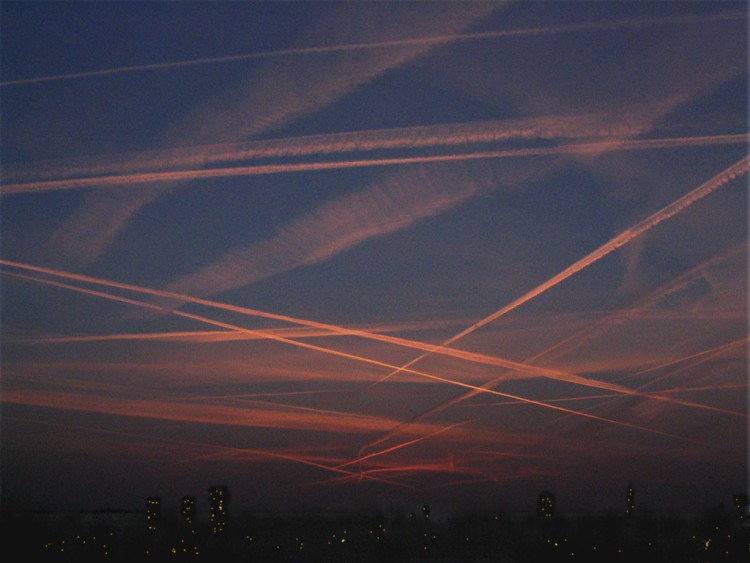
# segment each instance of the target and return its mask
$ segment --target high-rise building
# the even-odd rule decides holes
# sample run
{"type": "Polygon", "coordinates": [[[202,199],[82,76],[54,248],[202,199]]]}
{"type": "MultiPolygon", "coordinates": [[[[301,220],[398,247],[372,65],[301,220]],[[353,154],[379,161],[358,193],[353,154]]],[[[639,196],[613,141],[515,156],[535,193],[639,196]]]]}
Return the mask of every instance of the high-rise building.
{"type": "Polygon", "coordinates": [[[744,521],[750,518],[750,501],[748,495],[744,493],[739,493],[734,495],[734,504],[738,514],[740,520],[744,521]]]}
{"type": "Polygon", "coordinates": [[[625,513],[627,518],[633,518],[635,513],[635,495],[634,486],[630,483],[627,488],[626,495],[626,506],[625,513]]]}
{"type": "Polygon", "coordinates": [[[219,534],[223,532],[228,524],[229,516],[228,506],[229,500],[229,492],[227,486],[212,486],[209,490],[209,515],[211,530],[212,534],[219,534]]]}
{"type": "Polygon", "coordinates": [[[181,514],[185,521],[188,525],[192,526],[195,520],[196,508],[196,501],[195,497],[191,496],[183,496],[181,500],[181,514]]]}
{"type": "Polygon", "coordinates": [[[155,532],[159,523],[161,512],[161,499],[157,496],[146,498],[146,527],[148,531],[155,532]]]}
{"type": "Polygon", "coordinates": [[[542,491],[538,498],[538,511],[540,515],[546,518],[551,518],[554,514],[554,507],[555,501],[554,496],[551,492],[547,491],[542,491]]]}

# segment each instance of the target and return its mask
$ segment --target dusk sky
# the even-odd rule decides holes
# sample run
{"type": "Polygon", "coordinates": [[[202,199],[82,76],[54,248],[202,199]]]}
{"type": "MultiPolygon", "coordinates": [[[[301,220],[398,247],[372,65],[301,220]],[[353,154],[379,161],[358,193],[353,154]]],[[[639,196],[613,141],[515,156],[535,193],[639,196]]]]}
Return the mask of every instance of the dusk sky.
{"type": "Polygon", "coordinates": [[[203,501],[210,485],[227,484],[237,507],[493,506],[532,511],[539,490],[554,491],[561,511],[619,509],[632,482],[640,505],[690,510],[715,505],[748,488],[748,50],[747,2],[3,2],[0,6],[2,155],[2,505],[48,509],[143,508],[145,497],[158,494],[169,507],[187,493],[203,501]]]}

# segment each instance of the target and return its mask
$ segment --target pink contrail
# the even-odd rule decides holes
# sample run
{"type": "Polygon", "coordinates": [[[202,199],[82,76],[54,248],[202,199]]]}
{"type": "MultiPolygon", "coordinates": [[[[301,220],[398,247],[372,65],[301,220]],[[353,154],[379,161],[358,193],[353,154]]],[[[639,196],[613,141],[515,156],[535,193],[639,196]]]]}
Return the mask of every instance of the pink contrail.
{"type": "MultiPolygon", "coordinates": [[[[547,408],[625,427],[644,431],[679,439],[685,438],[668,433],[648,428],[573,410],[557,406],[515,395],[481,387],[405,367],[398,367],[388,363],[361,356],[319,346],[282,337],[278,335],[250,329],[173,309],[170,314],[226,329],[251,334],[260,334],[270,339],[307,349],[351,360],[389,369],[396,369],[434,381],[504,397],[547,408]]],[[[158,307],[153,304],[76,286],[41,278],[34,278],[24,275],[26,279],[79,292],[136,306],[142,306],[153,309],[158,307]]],[[[8,261],[0,260],[0,263],[11,265],[8,261]]],[[[652,398],[660,398],[657,394],[652,398]]],[[[665,397],[661,400],[670,400],[665,397]]]]}
{"type": "Polygon", "coordinates": [[[509,30],[447,35],[432,37],[410,38],[387,41],[327,46],[317,46],[232,55],[221,57],[208,57],[183,61],[177,61],[144,65],[135,65],[105,69],[4,81],[0,82],[0,86],[12,86],[45,82],[136,72],[160,70],[190,66],[274,58],[348,51],[383,49],[414,45],[431,45],[508,37],[603,30],[621,27],[640,27],[676,23],[700,23],[730,19],[742,19],[747,15],[739,12],[728,12],[713,15],[691,16],[606,22],[598,22],[509,30]]]}
{"type": "MultiPolygon", "coordinates": [[[[247,285],[296,269],[322,263],[369,240],[405,229],[416,223],[439,215],[482,194],[506,185],[515,185],[531,176],[532,172],[527,166],[514,170],[509,167],[502,175],[488,167],[480,167],[470,170],[463,166],[450,166],[439,165],[425,168],[405,168],[369,184],[366,188],[325,202],[289,223],[276,229],[267,237],[252,244],[234,247],[199,269],[181,276],[167,285],[165,289],[179,293],[200,296],[216,294],[247,285]]],[[[179,307],[179,302],[169,306],[179,307]]]]}
{"type": "MultiPolygon", "coordinates": [[[[218,451],[229,454],[238,455],[252,455],[263,458],[274,459],[294,462],[357,478],[365,478],[384,483],[397,486],[406,486],[395,481],[370,475],[361,475],[322,463],[308,456],[296,455],[278,451],[264,450],[253,448],[239,448],[201,442],[178,440],[150,435],[146,436],[135,433],[131,433],[106,429],[92,428],[55,422],[53,427],[58,428],[62,427],[74,430],[98,433],[128,438],[148,443],[155,441],[180,446],[187,446],[218,451]]],[[[46,425],[51,425],[51,423],[34,419],[14,419],[25,422],[46,425]]]]}
{"type": "MultiPolygon", "coordinates": [[[[689,367],[693,367],[714,357],[748,342],[748,337],[736,340],[696,353],[654,366],[630,375],[633,377],[689,360],[694,359],[698,360],[683,368],[669,372],[638,387],[636,391],[640,393],[646,388],[657,382],[673,375],[677,372],[689,367]]],[[[656,396],[662,396],[665,394],[700,390],[704,390],[741,387],[747,387],[747,384],[737,386],[727,385],[695,387],[691,388],[676,388],[664,390],[660,390],[656,396]]],[[[617,401],[621,396],[614,396],[600,405],[598,407],[605,407],[617,401]]],[[[554,425],[569,418],[569,415],[562,415],[553,421],[554,425]]],[[[735,412],[736,415],[745,418],[750,416],[746,413],[735,412]]],[[[712,411],[715,407],[710,408],[712,411]]]]}
{"type": "MultiPolygon", "coordinates": [[[[566,372],[450,348],[440,348],[436,346],[391,336],[350,329],[288,317],[255,311],[248,309],[195,298],[189,298],[183,295],[98,279],[76,274],[71,274],[52,269],[26,265],[0,259],[1,264],[90,283],[95,283],[153,295],[164,296],[236,312],[324,328],[337,333],[343,330],[345,334],[407,347],[425,350],[429,353],[437,353],[469,361],[506,368],[535,376],[606,390],[628,395],[636,395],[671,402],[696,408],[718,409],[654,395],[641,393],[617,384],[590,379],[566,372]]],[[[254,338],[264,338],[370,363],[391,369],[396,366],[297,341],[283,336],[277,331],[263,331],[246,329],[174,310],[172,314],[189,318],[242,333],[254,338]]],[[[45,279],[7,273],[5,274],[80,292],[136,306],[141,306],[154,310],[162,310],[160,306],[103,292],[70,285],[45,279]]],[[[405,371],[426,378],[467,388],[474,392],[482,392],[513,397],[490,389],[491,385],[486,384],[479,386],[462,383],[413,370],[405,371]]],[[[443,406],[437,406],[433,411],[442,410],[443,406]]],[[[726,411],[725,414],[737,414],[732,411],[726,411]]]]}
{"type": "Polygon", "coordinates": [[[290,173],[365,167],[372,167],[488,159],[576,154],[596,154],[609,151],[643,150],[721,144],[733,144],[748,143],[748,134],[723,135],[656,139],[606,141],[593,143],[565,144],[559,146],[465,153],[392,158],[368,159],[255,165],[220,168],[151,172],[9,184],[4,185],[0,193],[4,195],[24,193],[112,186],[134,186],[143,189],[147,184],[200,179],[290,173]]]}
{"type": "Polygon", "coordinates": [[[360,457],[337,466],[338,468],[342,468],[362,462],[372,458],[390,453],[439,435],[461,425],[469,423],[467,421],[465,422],[455,423],[436,430],[429,434],[418,437],[414,439],[380,451],[360,457]]]}
{"type": "Polygon", "coordinates": [[[10,184],[61,177],[109,176],[139,172],[152,172],[258,159],[298,157],[390,149],[413,149],[505,141],[512,139],[544,139],[598,137],[626,137],[640,133],[642,128],[637,117],[630,116],[614,117],[599,113],[578,115],[558,115],[513,119],[484,121],[350,132],[177,148],[110,155],[103,157],[87,157],[73,160],[41,162],[13,167],[12,163],[3,167],[4,183],[10,184]]]}
{"type": "MultiPolygon", "coordinates": [[[[611,326],[632,318],[642,316],[645,310],[652,306],[660,300],[680,289],[700,275],[714,266],[731,258],[743,251],[747,252],[747,242],[736,245],[724,252],[696,266],[681,274],[671,281],[645,296],[626,310],[617,312],[580,330],[541,352],[527,361],[532,362],[542,357],[548,360],[560,357],[570,352],[582,343],[592,337],[599,337],[611,326]]],[[[691,314],[690,319],[697,315],[691,314]]]]}
{"type": "MultiPolygon", "coordinates": [[[[85,342],[142,340],[144,341],[153,340],[176,341],[202,343],[264,339],[259,335],[253,336],[232,331],[182,331],[178,332],[144,333],[127,333],[96,335],[56,336],[25,338],[15,338],[3,339],[7,342],[16,342],[24,344],[49,344],[85,342]]],[[[264,329],[268,332],[279,334],[288,338],[307,338],[341,336],[357,336],[361,330],[353,329],[349,333],[345,327],[335,332],[328,329],[293,327],[290,328],[264,329]]],[[[400,324],[368,327],[367,331],[371,333],[386,332],[397,332],[434,326],[434,323],[414,324],[400,324]]],[[[5,275],[14,275],[7,272],[5,275]]]]}
{"type": "MultiPolygon", "coordinates": [[[[659,394],[682,393],[687,393],[699,391],[709,391],[748,388],[748,383],[743,384],[732,384],[710,385],[664,389],[659,390],[659,394]]],[[[605,399],[621,398],[623,394],[615,393],[609,394],[598,394],[552,399],[544,399],[545,402],[552,403],[586,401],[605,399]]],[[[505,401],[501,402],[495,402],[465,405],[463,408],[473,409],[492,408],[499,406],[509,406],[514,405],[519,406],[522,404],[515,401],[505,401]]]]}
{"type": "MultiPolygon", "coordinates": [[[[435,347],[433,351],[427,351],[403,366],[408,368],[430,355],[444,349],[464,336],[489,323],[568,278],[572,275],[603,257],[659,223],[678,213],[699,199],[738,176],[747,172],[750,161],[750,157],[746,157],[687,194],[616,237],[549,280],[508,305],[435,347]]],[[[499,381],[495,379],[475,389],[436,406],[429,410],[401,423],[379,438],[362,446],[360,453],[365,449],[383,442],[399,432],[404,427],[434,413],[439,412],[478,393],[480,389],[489,389],[499,381]]],[[[395,370],[380,380],[376,384],[384,381],[397,374],[400,370],[395,370]]],[[[650,398],[671,401],[671,399],[651,394],[650,398]]],[[[726,410],[725,414],[745,416],[741,413],[726,410]]],[[[694,407],[694,403],[683,405],[694,407]]],[[[633,394],[632,389],[626,394],[633,394]]],[[[607,388],[602,384],[601,389],[607,388]]]]}
{"type": "MultiPolygon", "coordinates": [[[[385,51],[338,52],[325,57],[284,59],[282,64],[264,64],[234,87],[197,105],[164,132],[158,142],[159,146],[198,145],[240,141],[254,138],[332,104],[388,72],[407,64],[429,52],[433,46],[418,44],[385,51]]],[[[334,5],[316,22],[307,22],[298,35],[298,48],[303,36],[314,43],[324,37],[327,44],[391,40],[410,34],[426,36],[460,33],[496,10],[496,3],[474,3],[457,6],[447,4],[438,11],[407,3],[392,5],[370,3],[355,11],[346,6],[334,5]],[[366,25],[378,17],[379,25],[366,25]]],[[[94,190],[45,243],[45,250],[53,260],[69,259],[80,265],[96,261],[138,212],[162,195],[182,186],[175,184],[149,186],[140,190],[94,190]]]]}
{"type": "MultiPolygon", "coordinates": [[[[560,283],[576,273],[594,263],[653,227],[677,214],[723,185],[740,176],[746,174],[750,165],[750,157],[746,156],[740,160],[682,197],[661,209],[644,220],[623,232],[548,280],[517,299],[440,344],[436,349],[442,349],[454,343],[465,336],[486,325],[560,283]]],[[[407,363],[402,368],[408,368],[425,358],[433,353],[428,351],[407,363]]],[[[382,382],[399,373],[399,368],[380,380],[382,382]]]]}
{"type": "Polygon", "coordinates": [[[668,373],[648,382],[644,387],[651,385],[663,379],[672,375],[678,371],[694,366],[709,360],[713,357],[738,346],[746,343],[750,340],[746,337],[706,350],[678,358],[640,371],[636,373],[630,374],[633,378],[647,373],[668,367],[691,360],[698,360],[693,362],[674,371],[668,373]]]}

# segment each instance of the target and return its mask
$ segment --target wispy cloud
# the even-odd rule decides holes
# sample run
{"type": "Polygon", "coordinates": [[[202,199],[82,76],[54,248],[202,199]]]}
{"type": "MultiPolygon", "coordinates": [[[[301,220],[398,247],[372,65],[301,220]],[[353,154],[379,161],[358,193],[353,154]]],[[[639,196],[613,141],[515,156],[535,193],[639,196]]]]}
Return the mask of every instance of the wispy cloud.
{"type": "MultiPolygon", "coordinates": [[[[564,281],[568,278],[606,256],[662,222],[674,216],[722,186],[747,173],[750,165],[750,156],[742,159],[671,203],[621,233],[546,281],[515,300],[445,341],[438,348],[447,347],[476,330],[490,323],[564,281]]],[[[426,352],[403,366],[406,368],[410,367],[435,352],[426,352]]],[[[387,379],[398,373],[397,369],[382,380],[387,379]]]]}
{"type": "MultiPolygon", "coordinates": [[[[198,145],[213,143],[236,142],[262,134],[300,117],[318,111],[386,72],[402,65],[427,52],[433,44],[415,44],[385,51],[340,51],[314,59],[286,59],[283,64],[269,64],[236,89],[221,94],[204,105],[194,108],[183,120],[163,133],[161,146],[198,145]]],[[[403,4],[398,6],[371,4],[352,11],[349,6],[333,5],[328,18],[309,28],[307,37],[300,37],[301,42],[320,40],[346,42],[348,38],[356,38],[356,42],[389,40],[406,36],[426,36],[456,32],[465,28],[498,8],[493,2],[441,7],[448,9],[429,10],[420,5],[403,4]]],[[[94,263],[140,209],[179,184],[170,184],[137,191],[122,190],[91,194],[48,240],[46,249],[51,260],[83,265],[94,263]]]]}
{"type": "MultiPolygon", "coordinates": [[[[563,155],[584,156],[597,156],[605,153],[614,152],[747,143],[749,136],[744,134],[720,135],[634,140],[614,140],[583,143],[566,143],[550,147],[536,147],[475,152],[462,152],[453,154],[408,156],[327,161],[311,161],[274,164],[257,164],[211,168],[142,172],[138,171],[122,174],[98,176],[89,176],[4,184],[2,194],[10,194],[110,186],[128,186],[134,189],[142,189],[150,184],[188,180],[247,176],[368,167],[376,167],[492,159],[563,155]]],[[[464,144],[482,142],[482,139],[463,137],[464,144]]],[[[448,139],[443,138],[437,145],[447,144],[448,139]]]]}
{"type": "Polygon", "coordinates": [[[320,206],[301,218],[280,228],[271,237],[251,245],[233,249],[218,260],[191,274],[182,277],[167,285],[166,291],[198,296],[216,294],[250,284],[290,270],[323,262],[367,240],[406,228],[421,220],[441,214],[474,197],[503,185],[512,185],[529,176],[529,171],[493,175],[488,167],[477,168],[433,165],[428,167],[408,168],[359,192],[352,193],[320,206]]]}
{"type": "MultiPolygon", "coordinates": [[[[277,333],[248,329],[203,316],[172,309],[173,315],[221,328],[253,335],[260,335],[268,339],[305,349],[390,370],[402,371],[432,382],[446,384],[478,392],[505,397],[529,404],[639,430],[670,435],[647,428],[553,405],[518,395],[493,390],[487,385],[478,386],[447,377],[413,369],[409,365],[397,367],[387,362],[351,353],[290,339],[277,333]]],[[[512,369],[550,379],[590,387],[669,402],[692,408],[715,411],[730,415],[745,416],[740,413],[681,400],[657,394],[642,393],[617,384],[584,377],[578,375],[464,351],[448,349],[445,345],[435,346],[389,336],[359,332],[363,337],[426,350],[423,356],[436,353],[452,355],[467,360],[512,369]]],[[[26,277],[30,280],[132,305],[155,309],[157,305],[96,290],[71,285],[47,279],[26,277]]],[[[30,269],[96,283],[96,279],[0,260],[1,263],[25,269],[30,269]]],[[[128,285],[131,290],[140,290],[147,293],[165,295],[166,293],[128,285]]],[[[194,302],[211,303],[206,301],[193,298],[194,302]]],[[[127,285],[102,282],[106,285],[127,285]]]]}
{"type": "Polygon", "coordinates": [[[512,140],[566,139],[594,137],[605,139],[609,137],[631,135],[636,132],[627,118],[602,114],[573,114],[470,122],[324,134],[276,139],[182,147],[71,159],[63,161],[38,161],[31,164],[15,165],[9,162],[2,170],[4,192],[11,184],[65,178],[115,176],[189,168],[259,159],[298,157],[372,151],[387,149],[413,149],[456,146],[512,140]]]}

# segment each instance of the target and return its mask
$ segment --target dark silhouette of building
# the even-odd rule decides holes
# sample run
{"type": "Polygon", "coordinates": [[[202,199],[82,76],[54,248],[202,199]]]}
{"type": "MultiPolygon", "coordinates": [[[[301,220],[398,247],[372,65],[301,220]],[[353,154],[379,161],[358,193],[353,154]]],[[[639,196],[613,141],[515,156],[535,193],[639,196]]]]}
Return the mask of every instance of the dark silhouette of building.
{"type": "Polygon", "coordinates": [[[228,508],[229,500],[229,492],[227,486],[214,486],[209,489],[209,517],[211,532],[213,534],[220,534],[224,532],[229,520],[229,512],[228,508]]]}
{"type": "Polygon", "coordinates": [[[747,494],[741,493],[734,495],[734,504],[738,514],[740,521],[746,521],[750,516],[750,502],[747,494]]]}
{"type": "Polygon", "coordinates": [[[537,508],[538,506],[538,512],[541,516],[546,518],[550,518],[554,515],[555,501],[555,497],[551,492],[547,491],[543,491],[539,494],[537,508]]]}
{"type": "Polygon", "coordinates": [[[157,496],[153,496],[146,499],[146,503],[145,524],[146,528],[145,545],[145,554],[150,557],[154,556],[162,551],[163,547],[165,532],[162,525],[162,509],[161,498],[157,496]]]}
{"type": "Polygon", "coordinates": [[[633,484],[629,484],[627,488],[626,495],[626,506],[625,513],[627,518],[634,518],[635,512],[635,492],[633,484]]]}
{"type": "Polygon", "coordinates": [[[195,497],[191,496],[183,496],[181,500],[181,514],[185,521],[189,526],[193,525],[195,521],[196,509],[196,501],[195,497]]]}
{"type": "Polygon", "coordinates": [[[146,498],[146,529],[150,532],[155,532],[159,526],[161,515],[161,499],[157,496],[146,498]]]}
{"type": "Polygon", "coordinates": [[[182,525],[178,530],[178,537],[179,541],[174,544],[172,553],[179,556],[199,555],[202,551],[196,526],[196,499],[192,496],[187,495],[182,497],[181,504],[180,513],[182,517],[182,525]]]}

